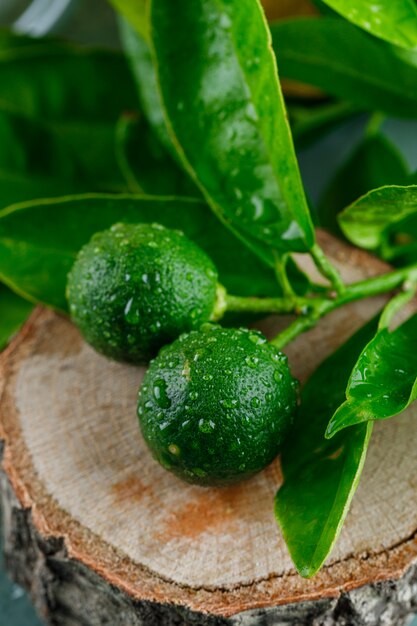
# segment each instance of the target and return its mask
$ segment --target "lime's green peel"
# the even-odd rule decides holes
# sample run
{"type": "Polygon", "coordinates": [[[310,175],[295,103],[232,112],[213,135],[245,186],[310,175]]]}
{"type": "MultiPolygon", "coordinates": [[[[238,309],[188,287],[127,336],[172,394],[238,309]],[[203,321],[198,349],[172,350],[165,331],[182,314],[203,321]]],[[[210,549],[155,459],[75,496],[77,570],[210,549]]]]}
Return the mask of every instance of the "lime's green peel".
{"type": "Polygon", "coordinates": [[[203,485],[223,485],[233,483],[249,477],[266,467],[279,453],[295,412],[297,384],[291,376],[286,357],[270,344],[260,332],[246,329],[226,329],[208,323],[200,330],[183,335],[172,344],[163,348],[146,373],[139,395],[138,412],[142,433],[154,456],[164,467],[186,481],[203,485]]]}
{"type": "Polygon", "coordinates": [[[96,350],[115,359],[139,363],[154,355],[162,345],[170,342],[183,332],[196,328],[212,317],[216,302],[217,272],[208,256],[181,232],[169,230],[158,224],[117,224],[109,230],[96,234],[88,244],[82,248],[69,275],[67,292],[72,318],[86,339],[96,350]]]}

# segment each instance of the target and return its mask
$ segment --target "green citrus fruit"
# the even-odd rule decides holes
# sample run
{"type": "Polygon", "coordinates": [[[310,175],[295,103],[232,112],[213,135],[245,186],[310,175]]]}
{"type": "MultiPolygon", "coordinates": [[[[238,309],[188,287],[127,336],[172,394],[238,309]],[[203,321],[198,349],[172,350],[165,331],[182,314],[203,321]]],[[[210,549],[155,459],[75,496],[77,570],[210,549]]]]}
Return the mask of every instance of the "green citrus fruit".
{"type": "Polygon", "coordinates": [[[115,359],[139,363],[148,360],[164,344],[170,342],[184,332],[197,328],[212,317],[216,302],[217,280],[216,268],[204,252],[181,232],[170,230],[157,224],[117,224],[110,229],[96,234],[89,243],[82,248],[68,277],[67,295],[72,318],[88,342],[98,351],[115,359]]]}
{"type": "Polygon", "coordinates": [[[139,393],[138,412],[142,433],[155,458],[166,468],[186,481],[206,485],[224,485],[247,478],[266,467],[279,453],[296,408],[296,383],[291,375],[286,357],[267,341],[260,332],[244,329],[228,329],[206,323],[200,330],[184,334],[172,344],[163,348],[150,365],[139,393]]]}

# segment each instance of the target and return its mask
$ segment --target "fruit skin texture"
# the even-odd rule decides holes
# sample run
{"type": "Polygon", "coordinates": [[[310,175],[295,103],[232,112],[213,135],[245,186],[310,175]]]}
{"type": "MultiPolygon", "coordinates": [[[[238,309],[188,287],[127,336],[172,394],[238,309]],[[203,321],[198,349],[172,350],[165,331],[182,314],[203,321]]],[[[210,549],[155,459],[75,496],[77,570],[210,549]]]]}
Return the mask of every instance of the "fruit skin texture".
{"type": "Polygon", "coordinates": [[[225,485],[245,479],[265,468],[279,453],[295,412],[297,402],[296,381],[292,378],[286,358],[257,331],[244,329],[228,329],[206,323],[201,330],[184,334],[171,345],[164,347],[151,363],[139,392],[138,413],[142,433],[156,460],[185,481],[205,485],[225,485]]]}
{"type": "Polygon", "coordinates": [[[86,340],[98,351],[113,359],[139,363],[145,362],[158,351],[160,347],[176,338],[182,333],[198,327],[211,317],[216,302],[217,274],[215,266],[203,251],[180,232],[171,230],[157,224],[116,224],[111,229],[95,234],[90,242],[82,248],[68,277],[67,294],[72,318],[86,340]]]}

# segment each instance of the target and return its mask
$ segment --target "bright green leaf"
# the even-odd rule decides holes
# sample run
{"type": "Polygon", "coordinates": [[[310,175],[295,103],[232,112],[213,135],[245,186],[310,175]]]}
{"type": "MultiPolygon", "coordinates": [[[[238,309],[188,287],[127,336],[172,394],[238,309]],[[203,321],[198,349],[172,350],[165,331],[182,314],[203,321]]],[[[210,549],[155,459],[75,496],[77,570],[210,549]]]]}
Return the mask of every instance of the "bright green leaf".
{"type": "Polygon", "coordinates": [[[17,295],[4,285],[0,285],[0,352],[4,348],[12,337],[19,329],[31,312],[33,305],[28,302],[17,295]]]}
{"type": "Polygon", "coordinates": [[[0,213],[0,278],[16,291],[35,301],[39,301],[62,310],[66,310],[65,287],[67,274],[79,250],[95,232],[106,229],[116,222],[158,222],[170,228],[180,229],[207,252],[218,268],[221,282],[233,292],[243,295],[272,295],[277,293],[277,283],[273,272],[266,267],[222,225],[201,201],[189,199],[163,198],[152,196],[130,196],[96,195],[91,194],[58,199],[32,202],[14,206],[0,213]]]}
{"type": "Polygon", "coordinates": [[[324,17],[319,19],[315,18],[294,19],[277,22],[271,25],[274,48],[277,56],[281,77],[298,80],[320,88],[328,93],[368,110],[379,110],[395,116],[413,118],[417,117],[417,68],[402,60],[383,42],[373,39],[356,27],[341,19],[324,17]]]}
{"type": "Polygon", "coordinates": [[[161,92],[172,136],[184,165],[201,189],[215,213],[257,253],[271,265],[276,251],[307,251],[314,244],[314,233],[296,161],[266,22],[258,0],[244,0],[232,3],[222,0],[197,0],[191,3],[187,0],[152,0],[151,5],[151,37],[161,92]]]}
{"type": "Polygon", "coordinates": [[[360,478],[372,429],[372,423],[360,425],[342,432],[330,441],[324,439],[324,434],[329,418],[343,401],[348,377],[362,347],[373,335],[376,329],[376,321],[372,321],[365,326],[321,365],[310,378],[302,391],[302,401],[300,410],[288,439],[292,444],[284,449],[282,461],[284,484],[277,493],[275,507],[276,515],[295,566],[302,576],[311,577],[318,571],[333,548],[341,529],[360,478]]]}
{"type": "Polygon", "coordinates": [[[339,235],[340,231],[337,220],[337,216],[340,211],[361,196],[374,189],[387,185],[407,185],[409,176],[406,164],[402,156],[396,148],[387,138],[380,134],[372,134],[365,137],[353,151],[337,172],[327,188],[319,205],[318,212],[321,225],[339,235]]]}
{"type": "Polygon", "coordinates": [[[346,402],[336,410],[327,427],[326,436],[332,437],[344,428],[370,421],[386,419],[397,415],[406,409],[417,397],[417,315],[414,315],[404,323],[392,332],[387,328],[380,329],[375,336],[366,346],[362,352],[351,373],[346,392],[346,402]]]}
{"type": "Polygon", "coordinates": [[[373,190],[360,198],[345,209],[339,216],[339,224],[344,234],[351,242],[360,247],[371,250],[377,250],[387,243],[391,227],[417,214],[417,185],[410,186],[388,186],[373,190]]]}
{"type": "Polygon", "coordinates": [[[345,18],[371,34],[395,45],[408,49],[417,49],[417,6],[414,0],[321,0],[326,4],[345,18]]]}

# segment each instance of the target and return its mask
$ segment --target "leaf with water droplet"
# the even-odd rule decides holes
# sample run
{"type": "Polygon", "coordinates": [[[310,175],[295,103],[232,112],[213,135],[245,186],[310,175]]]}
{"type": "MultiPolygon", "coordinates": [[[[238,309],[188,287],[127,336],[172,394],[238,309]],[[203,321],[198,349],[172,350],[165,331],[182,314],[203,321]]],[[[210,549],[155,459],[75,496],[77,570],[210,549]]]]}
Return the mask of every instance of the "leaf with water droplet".
{"type": "Polygon", "coordinates": [[[375,336],[366,346],[359,357],[351,373],[346,392],[346,402],[341,405],[332,417],[327,427],[326,436],[331,437],[344,428],[364,422],[391,418],[403,412],[417,397],[417,314],[413,316],[393,331],[386,328],[380,329],[375,336]]]}
{"type": "Polygon", "coordinates": [[[414,0],[367,0],[360,2],[352,2],[352,0],[321,0],[326,4],[345,18],[369,33],[399,47],[409,50],[417,50],[417,7],[414,0]]]}
{"type": "Polygon", "coordinates": [[[178,156],[205,196],[213,211],[261,257],[270,265],[274,265],[277,252],[295,251],[306,252],[314,244],[314,232],[299,173],[277,73],[275,59],[270,46],[270,37],[260,3],[256,0],[229,2],[225,0],[194,0],[191,6],[188,0],[154,0],[151,4],[151,45],[157,61],[156,66],[161,96],[178,156]],[[178,101],[184,102],[184,110],[178,110],[178,101]]]}

